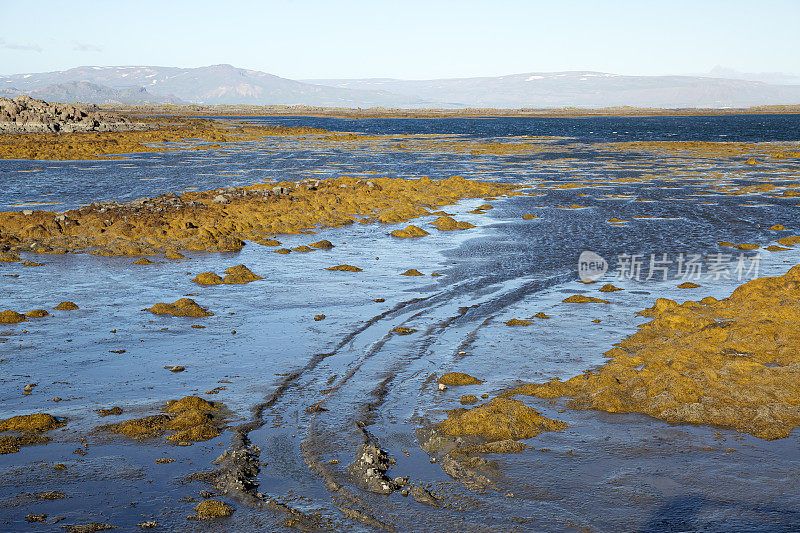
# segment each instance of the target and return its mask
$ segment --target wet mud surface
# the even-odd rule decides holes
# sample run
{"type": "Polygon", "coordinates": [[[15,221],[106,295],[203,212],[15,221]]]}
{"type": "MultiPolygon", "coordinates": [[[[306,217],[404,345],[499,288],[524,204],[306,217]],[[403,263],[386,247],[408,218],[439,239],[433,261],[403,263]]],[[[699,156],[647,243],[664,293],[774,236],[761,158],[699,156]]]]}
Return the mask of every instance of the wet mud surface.
{"type": "MultiPolygon", "coordinates": [[[[730,426],[659,419],[637,412],[609,412],[599,403],[575,409],[568,394],[498,396],[523,385],[573,378],[610,362],[604,354],[654,318],[637,314],[663,298],[680,302],[725,298],[756,273],[737,279],[736,264],[751,266],[760,253],[758,276],[779,276],[798,263],[800,164],[796,157],[764,159],[762,147],[729,155],[607,148],[594,144],[626,140],[622,134],[576,136],[577,120],[535,129],[524,118],[514,135],[499,134],[496,120],[470,120],[466,136],[449,125],[388,119],[383,125],[287,117],[274,124],[363,132],[371,138],[278,137],[222,144],[215,149],[134,154],[119,160],[83,162],[2,161],[0,211],[45,209],[61,212],[91,203],[309,178],[461,177],[519,185],[522,195],[466,198],[415,219],[312,229],[316,234],[275,234],[276,245],[247,243],[237,251],[176,250],[174,255],[112,257],[19,250],[20,262],[0,262],[0,306],[25,317],[0,324],[0,420],[38,413],[53,416],[4,423],[0,436],[30,439],[0,458],[0,529],[55,531],[66,525],[109,524],[128,531],[155,524],[156,530],[207,531],[293,530],[594,531],[622,530],[793,531],[800,520],[797,429],[770,441],[730,426]],[[593,284],[578,281],[578,256],[588,249],[607,259],[609,270],[593,284]],[[677,256],[699,255],[701,276],[679,277],[677,256]],[[639,280],[620,267],[620,254],[643,256],[639,280]],[[715,254],[729,254],[728,277],[708,270],[715,254]],[[673,261],[649,279],[651,254],[673,261]],[[170,411],[168,402],[195,396],[210,404],[189,400],[187,410],[170,411]],[[428,235],[391,236],[413,225],[428,235]]],[[[786,129],[734,116],[747,142],[772,142],[781,153],[793,148],[786,129]]],[[[652,119],[628,122],[631,140],[664,140],[658,131],[693,132],[675,140],[698,140],[689,118],[671,118],[653,134],[652,119]]],[[[740,354],[774,349],[780,337],[734,346],[740,354]]],[[[778,351],[762,365],[770,375],[793,363],[778,351]]],[[[708,139],[728,132],[725,125],[705,124],[708,139]]],[[[722,308],[713,320],[732,320],[722,308]]]]}

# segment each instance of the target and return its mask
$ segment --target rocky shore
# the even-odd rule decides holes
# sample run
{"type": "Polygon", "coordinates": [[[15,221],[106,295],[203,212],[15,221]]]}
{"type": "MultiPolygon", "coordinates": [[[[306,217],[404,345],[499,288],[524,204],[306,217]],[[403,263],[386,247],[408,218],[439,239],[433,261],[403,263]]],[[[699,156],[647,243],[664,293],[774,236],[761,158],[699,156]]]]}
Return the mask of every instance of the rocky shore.
{"type": "Polygon", "coordinates": [[[116,113],[108,111],[101,111],[94,106],[85,108],[72,104],[50,103],[23,95],[12,99],[0,97],[0,133],[51,133],[139,131],[152,128],[152,125],[134,122],[116,113]]]}

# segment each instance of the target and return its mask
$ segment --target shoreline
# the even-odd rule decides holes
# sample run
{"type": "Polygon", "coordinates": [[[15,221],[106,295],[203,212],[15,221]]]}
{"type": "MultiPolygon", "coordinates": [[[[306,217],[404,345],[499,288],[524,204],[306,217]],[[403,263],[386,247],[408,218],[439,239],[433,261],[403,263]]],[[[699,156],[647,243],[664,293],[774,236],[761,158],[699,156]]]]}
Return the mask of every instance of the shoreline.
{"type": "Polygon", "coordinates": [[[749,115],[800,114],[800,104],[772,105],[743,108],[681,108],[669,109],[655,108],[615,107],[591,109],[575,108],[557,108],[513,109],[479,108],[455,109],[433,108],[420,109],[370,108],[363,109],[324,107],[271,105],[263,106],[235,105],[172,105],[154,106],[100,105],[101,109],[117,112],[128,115],[163,115],[168,116],[261,117],[280,116],[323,117],[353,119],[370,118],[391,118],[430,119],[453,118],[582,118],[605,117],[714,116],[749,115]]]}

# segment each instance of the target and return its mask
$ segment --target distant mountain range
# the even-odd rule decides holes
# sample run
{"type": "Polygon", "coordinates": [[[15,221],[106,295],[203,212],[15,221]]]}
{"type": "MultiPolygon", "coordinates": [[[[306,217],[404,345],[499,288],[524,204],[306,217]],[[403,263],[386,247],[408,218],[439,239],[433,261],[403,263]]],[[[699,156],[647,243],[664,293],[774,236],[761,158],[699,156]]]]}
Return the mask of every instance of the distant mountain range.
{"type": "Polygon", "coordinates": [[[298,105],[331,107],[460,108],[470,107],[523,108],[580,107],[584,108],[625,106],[667,108],[721,107],[743,107],[778,104],[800,104],[800,84],[786,84],[794,80],[791,76],[780,78],[781,84],[733,78],[782,75],[747,75],[719,68],[720,77],[700,76],[628,76],[597,72],[526,73],[506,76],[427,80],[371,79],[315,79],[296,81],[263,72],[237,68],[227,64],[196,68],[142,66],[80,67],[64,71],[0,76],[0,97],[26,94],[46,100],[66,102],[131,104],[274,105],[298,105]]]}

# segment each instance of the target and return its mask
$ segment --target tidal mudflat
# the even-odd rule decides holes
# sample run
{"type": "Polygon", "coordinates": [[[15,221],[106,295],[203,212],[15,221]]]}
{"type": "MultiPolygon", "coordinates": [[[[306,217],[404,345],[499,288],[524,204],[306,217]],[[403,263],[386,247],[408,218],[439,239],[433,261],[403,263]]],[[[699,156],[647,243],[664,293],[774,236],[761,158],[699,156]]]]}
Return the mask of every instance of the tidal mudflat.
{"type": "Polygon", "coordinates": [[[190,123],[204,134],[129,132],[124,151],[108,149],[115,134],[74,146],[66,158],[55,157],[66,136],[37,143],[3,139],[0,145],[35,148],[39,158],[0,160],[0,322],[0,517],[3,530],[57,530],[63,526],[239,531],[255,530],[629,530],[792,531],[800,518],[797,357],[798,290],[800,169],[797,115],[764,116],[557,119],[513,118],[351,120],[307,117],[235,117],[190,123]],[[580,280],[578,258],[586,250],[598,255],[592,275],[580,280]]]}

